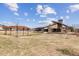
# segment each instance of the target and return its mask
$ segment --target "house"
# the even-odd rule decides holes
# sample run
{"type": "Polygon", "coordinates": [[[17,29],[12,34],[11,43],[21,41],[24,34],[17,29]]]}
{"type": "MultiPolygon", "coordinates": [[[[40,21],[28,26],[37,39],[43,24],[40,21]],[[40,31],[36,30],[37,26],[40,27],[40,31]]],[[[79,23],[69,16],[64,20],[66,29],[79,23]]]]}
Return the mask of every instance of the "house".
{"type": "Polygon", "coordinates": [[[0,25],[0,31],[3,31],[4,30],[3,26],[6,26],[1,24],[0,25]]]}
{"type": "Polygon", "coordinates": [[[1,27],[0,25],[0,31],[3,31],[4,30],[2,25],[1,27]]]}
{"type": "Polygon", "coordinates": [[[68,26],[64,24],[63,25],[63,20],[61,19],[57,21],[52,21],[52,24],[48,26],[48,31],[49,33],[54,32],[63,32],[68,30],[69,28],[69,26],[68,26]]]}
{"type": "Polygon", "coordinates": [[[42,32],[44,28],[45,27],[37,27],[39,28],[34,28],[34,31],[38,32],[42,32]]]}
{"type": "Polygon", "coordinates": [[[63,24],[63,20],[61,19],[57,20],[59,21],[52,21],[52,24],[50,24],[47,26],[34,29],[37,30],[37,29],[43,32],[49,32],[47,33],[58,32],[64,32],[71,31],[70,26],[69,26],[65,24],[63,24]]]}

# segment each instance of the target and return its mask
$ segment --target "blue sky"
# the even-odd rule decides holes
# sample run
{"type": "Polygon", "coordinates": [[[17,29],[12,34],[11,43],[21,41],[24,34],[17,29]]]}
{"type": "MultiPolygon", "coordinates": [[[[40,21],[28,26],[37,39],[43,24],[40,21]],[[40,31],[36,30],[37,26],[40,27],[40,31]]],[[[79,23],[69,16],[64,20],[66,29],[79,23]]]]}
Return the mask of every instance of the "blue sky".
{"type": "Polygon", "coordinates": [[[57,21],[59,19],[63,19],[64,23],[70,25],[75,24],[79,24],[79,5],[77,2],[76,4],[70,3],[17,3],[19,4],[14,3],[10,4],[12,3],[7,3],[3,4],[4,3],[0,4],[0,24],[11,25],[16,25],[18,23],[20,25],[22,25],[31,27],[35,27],[46,26],[50,24],[51,24],[51,22],[52,20],[57,21]]]}

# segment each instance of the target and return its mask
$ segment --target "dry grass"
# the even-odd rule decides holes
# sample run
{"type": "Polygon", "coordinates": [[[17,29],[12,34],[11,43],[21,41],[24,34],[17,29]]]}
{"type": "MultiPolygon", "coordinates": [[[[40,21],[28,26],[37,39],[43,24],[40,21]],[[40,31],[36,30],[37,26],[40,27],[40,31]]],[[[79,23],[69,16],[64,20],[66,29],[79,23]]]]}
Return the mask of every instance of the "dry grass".
{"type": "Polygon", "coordinates": [[[39,55],[38,56],[40,55],[45,56],[60,55],[58,56],[67,55],[75,55],[73,56],[79,55],[79,37],[75,36],[76,35],[61,34],[52,34],[38,33],[29,33],[31,34],[27,36],[27,34],[26,36],[27,32],[23,37],[21,32],[21,35],[19,32],[19,37],[15,37],[15,35],[14,34],[10,35],[3,35],[3,32],[0,32],[0,55],[14,55],[15,56],[20,55],[18,56],[22,55],[21,56],[27,55],[32,56],[36,55],[35,56],[39,55]]]}

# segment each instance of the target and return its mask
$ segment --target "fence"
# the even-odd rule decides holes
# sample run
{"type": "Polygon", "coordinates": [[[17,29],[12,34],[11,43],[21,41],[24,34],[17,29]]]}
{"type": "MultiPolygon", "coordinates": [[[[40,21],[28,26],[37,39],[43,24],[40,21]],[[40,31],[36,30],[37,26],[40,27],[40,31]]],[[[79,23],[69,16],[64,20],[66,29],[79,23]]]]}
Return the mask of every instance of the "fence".
{"type": "Polygon", "coordinates": [[[29,30],[31,29],[25,26],[0,26],[1,30],[0,28],[0,34],[9,35],[13,35],[17,37],[21,35],[25,36],[23,35],[29,35],[29,30]]]}

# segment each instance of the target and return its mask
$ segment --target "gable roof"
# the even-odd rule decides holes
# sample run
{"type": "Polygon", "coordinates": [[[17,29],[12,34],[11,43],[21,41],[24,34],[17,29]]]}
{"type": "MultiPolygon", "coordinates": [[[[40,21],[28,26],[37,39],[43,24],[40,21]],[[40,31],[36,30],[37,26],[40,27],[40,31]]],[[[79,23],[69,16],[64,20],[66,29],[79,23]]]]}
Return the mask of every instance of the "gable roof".
{"type": "Polygon", "coordinates": [[[64,26],[69,27],[68,25],[55,21],[51,21],[54,23],[61,24],[64,26]]]}

